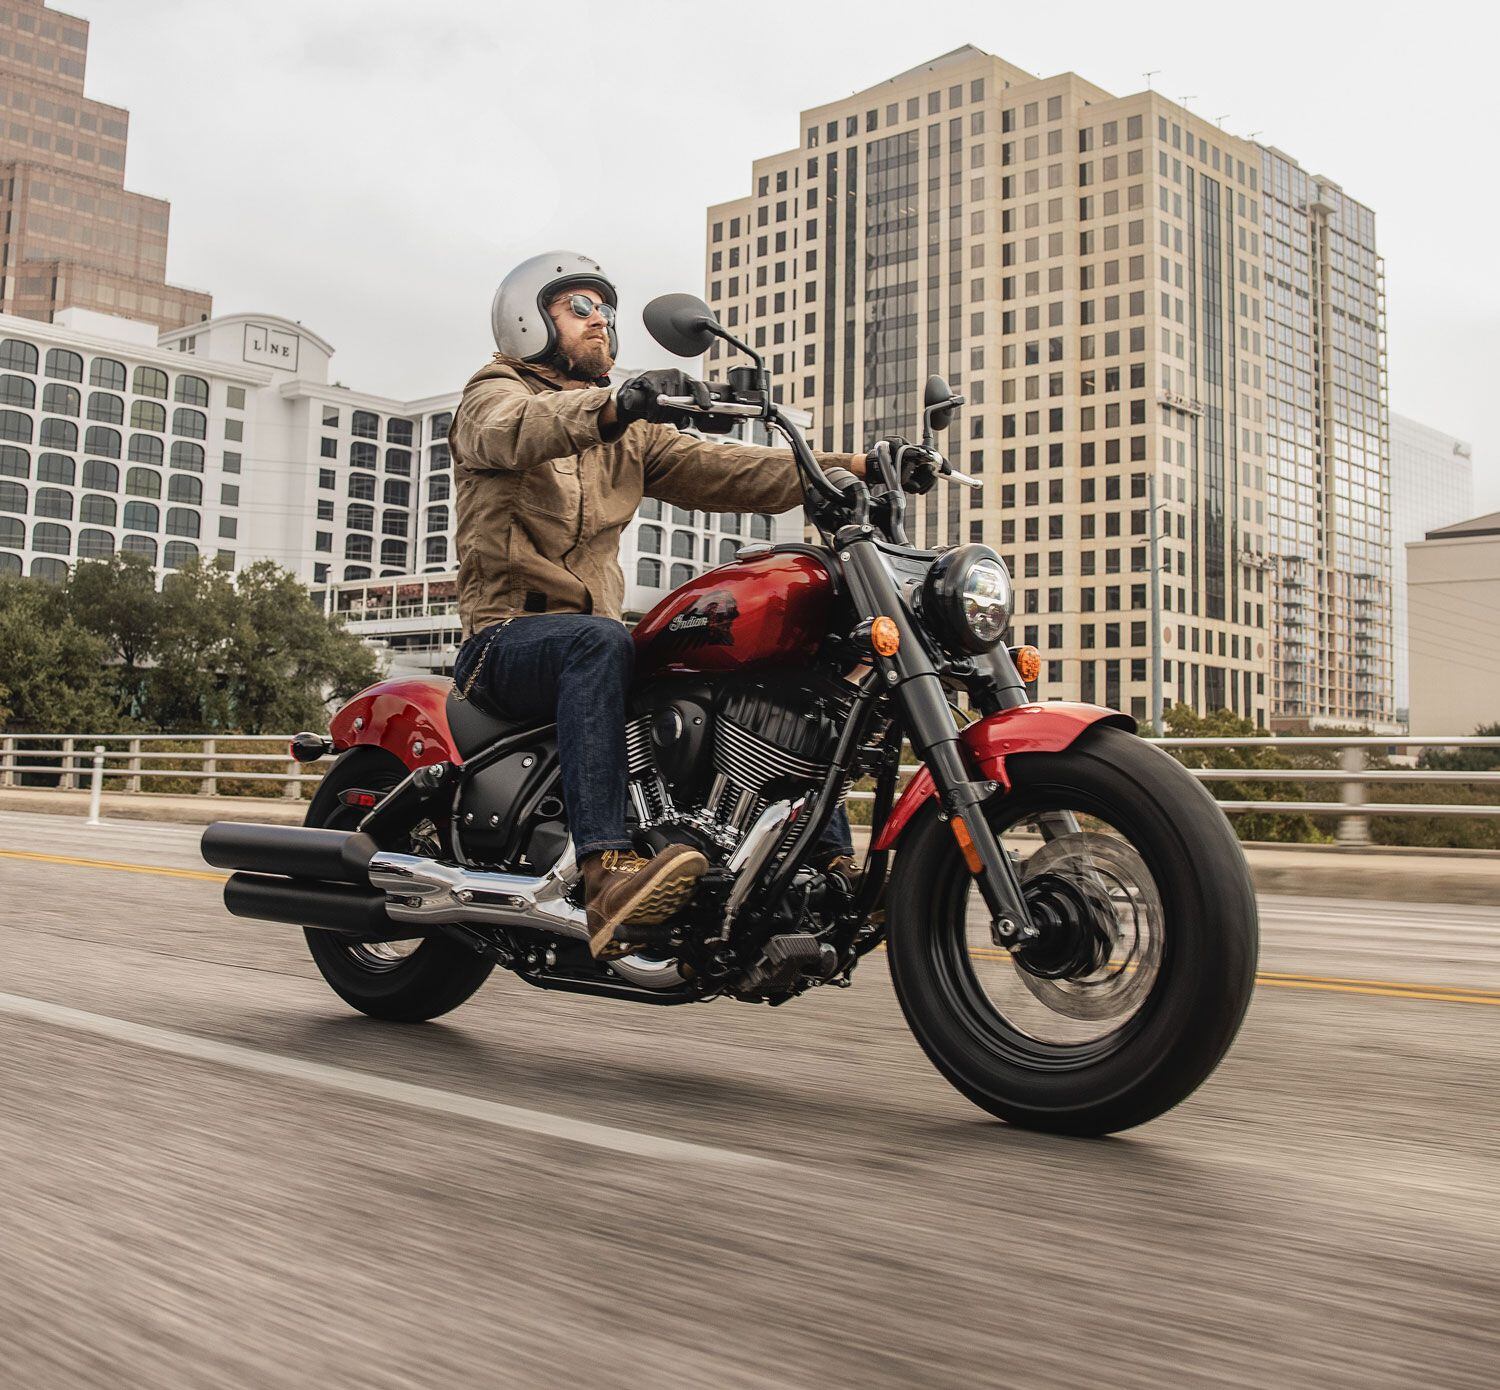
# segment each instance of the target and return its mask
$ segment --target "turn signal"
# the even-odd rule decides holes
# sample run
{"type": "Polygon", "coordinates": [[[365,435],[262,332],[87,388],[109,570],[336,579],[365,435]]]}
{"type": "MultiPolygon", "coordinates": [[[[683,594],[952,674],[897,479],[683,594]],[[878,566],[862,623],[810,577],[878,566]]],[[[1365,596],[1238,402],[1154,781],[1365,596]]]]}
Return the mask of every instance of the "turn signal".
{"type": "Polygon", "coordinates": [[[1032,646],[1021,646],[1011,650],[1012,659],[1022,680],[1029,684],[1037,681],[1041,671],[1041,656],[1039,650],[1032,646]]]}
{"type": "Polygon", "coordinates": [[[881,616],[874,619],[871,627],[870,638],[873,649],[879,656],[888,657],[895,655],[900,646],[900,632],[895,620],[888,616],[881,616]]]}
{"type": "Polygon", "coordinates": [[[982,870],[982,863],[963,818],[955,815],[951,818],[950,823],[955,838],[959,846],[970,873],[978,875],[982,870]]]}

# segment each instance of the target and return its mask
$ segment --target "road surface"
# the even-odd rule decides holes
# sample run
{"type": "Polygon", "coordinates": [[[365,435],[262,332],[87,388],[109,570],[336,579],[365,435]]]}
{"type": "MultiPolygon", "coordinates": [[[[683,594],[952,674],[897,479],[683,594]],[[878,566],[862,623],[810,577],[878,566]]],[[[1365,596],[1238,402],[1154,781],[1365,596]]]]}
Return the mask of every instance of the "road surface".
{"type": "Polygon", "coordinates": [[[850,991],[819,991],[778,1011],[728,1003],[663,1011],[538,992],[500,974],[447,1022],[408,1029],[353,1017],[316,976],[295,930],[228,918],[191,828],[129,825],[87,830],[71,818],[0,813],[0,1147],[7,1185],[0,1217],[0,1383],[18,1386],[632,1386],[1493,1385],[1500,1381],[1500,1088],[1500,909],[1265,898],[1261,983],[1235,1050],[1203,1090],[1167,1118],[1109,1141],[1062,1140],[1012,1130],[971,1107],[931,1070],[902,1023],[881,957],[869,960],[850,991]]]}

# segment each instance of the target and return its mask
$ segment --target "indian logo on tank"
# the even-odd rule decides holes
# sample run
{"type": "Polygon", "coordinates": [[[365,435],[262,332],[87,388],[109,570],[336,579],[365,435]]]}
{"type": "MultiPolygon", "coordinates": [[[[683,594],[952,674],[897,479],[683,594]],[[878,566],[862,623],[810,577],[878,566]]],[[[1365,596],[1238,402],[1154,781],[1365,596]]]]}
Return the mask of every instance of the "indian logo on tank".
{"type": "Polygon", "coordinates": [[[739,616],[737,604],[731,592],[720,590],[705,595],[702,600],[672,618],[667,625],[667,631],[676,635],[680,644],[688,646],[733,645],[732,623],[739,616]]]}

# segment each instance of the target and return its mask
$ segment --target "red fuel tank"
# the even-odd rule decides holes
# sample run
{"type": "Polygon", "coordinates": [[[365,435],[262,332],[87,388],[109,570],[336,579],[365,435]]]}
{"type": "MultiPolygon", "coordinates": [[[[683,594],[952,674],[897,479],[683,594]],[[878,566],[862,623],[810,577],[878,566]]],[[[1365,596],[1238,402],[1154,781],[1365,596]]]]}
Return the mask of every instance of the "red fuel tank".
{"type": "Polygon", "coordinates": [[[713,674],[801,664],[813,658],[828,630],[834,587],[828,567],[811,552],[791,549],[762,552],[706,572],[668,595],[634,628],[637,679],[669,673],[713,674]]]}

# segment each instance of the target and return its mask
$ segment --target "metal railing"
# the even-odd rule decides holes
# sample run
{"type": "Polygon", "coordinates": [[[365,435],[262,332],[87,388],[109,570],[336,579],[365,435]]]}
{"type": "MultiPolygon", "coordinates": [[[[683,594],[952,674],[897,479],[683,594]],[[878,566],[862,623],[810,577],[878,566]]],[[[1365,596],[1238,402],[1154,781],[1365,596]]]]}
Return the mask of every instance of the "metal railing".
{"type": "MultiPolygon", "coordinates": [[[[1232,781],[1338,787],[1338,800],[1218,800],[1225,814],[1276,813],[1338,818],[1337,841],[1359,845],[1368,841],[1370,816],[1500,817],[1500,804],[1481,803],[1371,802],[1365,799],[1367,786],[1500,785],[1500,770],[1438,770],[1401,767],[1371,768],[1366,764],[1370,749],[1398,757],[1406,750],[1438,747],[1500,749],[1500,737],[1454,736],[1291,736],[1235,738],[1165,738],[1152,741],[1166,751],[1274,749],[1278,751],[1339,750],[1341,766],[1333,768],[1192,767],[1193,774],[1205,783],[1232,781]]],[[[40,774],[55,779],[62,789],[81,790],[91,774],[122,785],[105,789],[140,793],[152,779],[197,782],[196,795],[218,796],[221,781],[275,783],[284,799],[300,799],[303,785],[318,783],[328,765],[297,764],[284,751],[290,739],[281,735],[79,735],[0,734],[0,788],[15,788],[24,774],[40,774]],[[278,771],[254,770],[253,765],[280,764],[278,771]],[[186,765],[146,767],[147,762],[186,765]]],[[[872,791],[851,790],[849,800],[872,800],[872,791]]],[[[918,770],[915,764],[903,764],[900,771],[908,777],[918,770]]]]}

